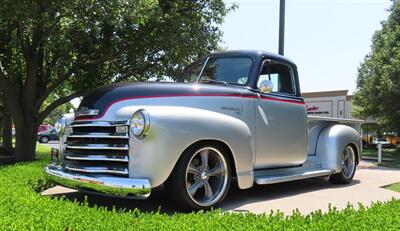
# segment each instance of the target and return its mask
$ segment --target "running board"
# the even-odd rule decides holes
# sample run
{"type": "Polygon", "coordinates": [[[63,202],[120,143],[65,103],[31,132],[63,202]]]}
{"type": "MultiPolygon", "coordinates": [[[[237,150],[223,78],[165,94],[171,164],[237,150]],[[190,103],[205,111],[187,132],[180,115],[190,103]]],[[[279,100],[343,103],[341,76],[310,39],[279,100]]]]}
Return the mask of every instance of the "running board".
{"type": "Polygon", "coordinates": [[[292,181],[297,180],[316,177],[331,175],[332,174],[336,172],[333,170],[318,169],[320,170],[299,171],[295,172],[283,173],[273,173],[273,170],[270,171],[269,174],[264,174],[269,171],[264,171],[257,173],[257,170],[255,173],[255,183],[260,185],[269,184],[292,181]],[[259,173],[263,173],[262,175],[259,173]]]}

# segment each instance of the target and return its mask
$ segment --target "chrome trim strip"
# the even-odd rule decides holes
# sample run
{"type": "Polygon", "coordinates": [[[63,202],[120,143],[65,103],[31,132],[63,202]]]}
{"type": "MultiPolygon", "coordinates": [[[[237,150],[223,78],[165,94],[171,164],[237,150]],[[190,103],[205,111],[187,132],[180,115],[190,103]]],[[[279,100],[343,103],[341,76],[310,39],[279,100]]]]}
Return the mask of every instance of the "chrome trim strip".
{"type": "Polygon", "coordinates": [[[83,168],[78,168],[67,166],[65,166],[65,169],[72,171],[82,172],[87,173],[107,173],[114,174],[125,175],[129,175],[129,173],[127,169],[124,170],[126,171],[111,170],[107,169],[103,169],[95,167],[91,168],[87,167],[83,168]]]}
{"type": "Polygon", "coordinates": [[[127,139],[130,137],[127,135],[123,136],[119,135],[109,135],[112,133],[86,133],[90,135],[77,135],[71,134],[73,135],[68,135],[67,138],[106,138],[123,139],[127,139]]]}
{"type": "Polygon", "coordinates": [[[126,145],[122,147],[117,147],[101,146],[73,146],[67,145],[66,148],[71,149],[77,149],[94,150],[129,150],[129,147],[126,145]]]}
{"type": "Polygon", "coordinates": [[[110,157],[103,155],[93,155],[75,156],[71,156],[65,155],[65,158],[69,160],[77,160],[94,161],[103,161],[120,162],[129,162],[129,160],[127,156],[123,156],[123,158],[115,158],[115,156],[111,157],[110,157]]]}
{"type": "Polygon", "coordinates": [[[259,184],[260,185],[268,184],[272,184],[291,181],[310,178],[324,176],[330,175],[336,172],[334,171],[336,170],[323,169],[319,169],[321,170],[311,170],[309,171],[292,174],[286,174],[266,175],[256,176],[255,179],[255,183],[259,184]]]}
{"type": "Polygon", "coordinates": [[[145,199],[150,196],[151,191],[151,187],[149,179],[136,179],[128,178],[110,177],[100,176],[96,177],[90,176],[86,176],[79,174],[73,174],[62,171],[61,167],[57,165],[48,165],[45,169],[47,176],[49,180],[63,186],[79,190],[89,191],[111,195],[117,196],[130,197],[138,199],[145,199]]]}
{"type": "Polygon", "coordinates": [[[330,121],[335,122],[352,123],[356,123],[361,124],[365,122],[364,120],[353,119],[335,118],[328,117],[316,116],[307,116],[309,122],[310,121],[330,121]]]}
{"type": "Polygon", "coordinates": [[[115,123],[105,122],[97,121],[99,122],[82,123],[77,123],[73,122],[73,123],[67,126],[71,127],[109,127],[124,126],[128,126],[127,122],[119,123],[115,123]]]}

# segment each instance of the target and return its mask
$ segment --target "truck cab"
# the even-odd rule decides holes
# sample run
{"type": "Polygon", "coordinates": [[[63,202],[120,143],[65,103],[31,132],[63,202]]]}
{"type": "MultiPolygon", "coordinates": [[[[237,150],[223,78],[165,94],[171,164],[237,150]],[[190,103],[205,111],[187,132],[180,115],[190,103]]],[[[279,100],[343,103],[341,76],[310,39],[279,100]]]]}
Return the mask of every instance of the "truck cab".
{"type": "Polygon", "coordinates": [[[182,75],[182,83],[139,83],[111,85],[94,90],[84,97],[72,123],[62,129],[60,154],[46,169],[50,180],[68,187],[114,195],[147,198],[153,188],[163,185],[176,201],[185,208],[198,210],[214,207],[223,201],[229,190],[232,178],[236,178],[239,189],[245,189],[257,184],[268,184],[329,175],[332,183],[348,183],[352,180],[359,160],[360,146],[359,128],[362,121],[319,117],[308,117],[305,104],[301,94],[296,64],[285,57],[261,51],[231,51],[211,54],[189,65],[182,75]]]}

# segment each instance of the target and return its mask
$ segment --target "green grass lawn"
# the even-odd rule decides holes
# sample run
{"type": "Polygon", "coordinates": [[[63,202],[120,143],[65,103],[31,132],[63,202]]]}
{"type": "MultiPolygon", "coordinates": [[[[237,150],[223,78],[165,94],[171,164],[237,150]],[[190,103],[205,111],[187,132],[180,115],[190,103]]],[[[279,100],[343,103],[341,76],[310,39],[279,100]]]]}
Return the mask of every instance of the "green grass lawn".
{"type": "Polygon", "coordinates": [[[397,184],[393,184],[386,187],[385,188],[393,191],[400,192],[400,183],[395,183],[397,184]]]}
{"type": "Polygon", "coordinates": [[[333,208],[327,213],[316,212],[306,216],[295,212],[293,216],[285,217],[282,213],[276,212],[271,214],[257,215],[249,213],[223,213],[219,210],[208,212],[186,213],[177,213],[172,216],[155,211],[151,213],[144,213],[137,210],[129,211],[110,210],[103,207],[90,207],[87,202],[82,203],[61,198],[53,198],[39,195],[41,191],[52,186],[46,179],[43,168],[49,161],[49,148],[39,144],[37,149],[38,153],[38,160],[30,163],[22,163],[0,167],[0,230],[142,230],[378,230],[397,230],[400,226],[400,201],[395,200],[385,203],[375,203],[369,209],[362,206],[358,211],[350,207],[341,211],[337,211],[333,208]]]}
{"type": "MultiPolygon", "coordinates": [[[[392,158],[393,160],[394,161],[387,162],[385,161],[378,165],[380,166],[396,168],[400,168],[400,150],[392,149],[383,149],[383,158],[392,158]]],[[[363,156],[374,157],[378,158],[378,150],[376,149],[363,149],[363,156]]]]}
{"type": "Polygon", "coordinates": [[[38,160],[47,161],[45,162],[50,162],[50,154],[51,148],[45,145],[44,145],[37,143],[36,152],[36,156],[38,160]]]}

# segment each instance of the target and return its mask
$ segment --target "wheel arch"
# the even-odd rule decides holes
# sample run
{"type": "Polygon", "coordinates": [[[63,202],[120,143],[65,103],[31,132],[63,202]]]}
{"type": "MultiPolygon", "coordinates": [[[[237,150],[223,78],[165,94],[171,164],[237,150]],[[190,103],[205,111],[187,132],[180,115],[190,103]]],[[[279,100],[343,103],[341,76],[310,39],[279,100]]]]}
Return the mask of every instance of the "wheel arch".
{"type": "Polygon", "coordinates": [[[203,140],[199,140],[189,145],[181,154],[179,159],[181,158],[183,153],[187,151],[189,149],[195,146],[200,145],[212,143],[216,144],[221,145],[226,153],[229,160],[230,165],[231,164],[230,168],[231,166],[232,177],[237,177],[236,166],[236,162],[231,148],[225,141],[214,139],[201,139],[203,140]]]}
{"type": "Polygon", "coordinates": [[[355,153],[356,157],[356,165],[358,165],[361,157],[360,156],[359,149],[355,143],[349,143],[348,145],[352,147],[355,153]]]}

